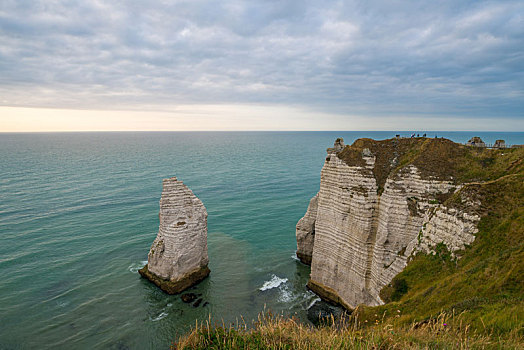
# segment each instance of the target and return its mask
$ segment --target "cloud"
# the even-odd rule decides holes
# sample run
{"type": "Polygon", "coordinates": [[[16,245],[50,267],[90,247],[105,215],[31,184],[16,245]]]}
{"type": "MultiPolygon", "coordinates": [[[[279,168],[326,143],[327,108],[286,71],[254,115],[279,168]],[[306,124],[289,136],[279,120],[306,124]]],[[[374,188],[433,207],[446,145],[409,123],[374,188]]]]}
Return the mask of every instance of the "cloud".
{"type": "Polygon", "coordinates": [[[5,1],[0,4],[0,105],[7,106],[93,109],[161,109],[167,106],[194,104],[245,104],[295,106],[319,112],[376,116],[397,115],[428,115],[472,117],[503,117],[524,118],[524,4],[520,1],[380,1],[368,2],[346,1],[157,1],[5,1]]]}

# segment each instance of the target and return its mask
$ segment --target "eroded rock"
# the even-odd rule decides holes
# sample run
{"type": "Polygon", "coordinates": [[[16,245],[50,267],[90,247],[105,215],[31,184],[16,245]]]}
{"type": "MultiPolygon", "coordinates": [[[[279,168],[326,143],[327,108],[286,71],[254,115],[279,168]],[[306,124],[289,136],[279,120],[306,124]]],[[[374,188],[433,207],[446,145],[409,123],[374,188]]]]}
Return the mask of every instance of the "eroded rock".
{"type": "Polygon", "coordinates": [[[207,244],[207,212],[202,202],[195,196],[191,190],[175,177],[163,180],[163,190],[160,202],[160,212],[159,216],[160,222],[158,234],[151,247],[148,257],[148,263],[143,269],[139,270],[140,274],[154,283],[169,294],[177,294],[199,282],[209,275],[207,244]]]}
{"type": "Polygon", "coordinates": [[[300,219],[296,226],[297,252],[296,251],[297,256],[301,262],[310,266],[312,257],[314,240],[315,230],[315,223],[317,214],[318,200],[318,192],[310,201],[307,211],[303,218],[300,219]]]}

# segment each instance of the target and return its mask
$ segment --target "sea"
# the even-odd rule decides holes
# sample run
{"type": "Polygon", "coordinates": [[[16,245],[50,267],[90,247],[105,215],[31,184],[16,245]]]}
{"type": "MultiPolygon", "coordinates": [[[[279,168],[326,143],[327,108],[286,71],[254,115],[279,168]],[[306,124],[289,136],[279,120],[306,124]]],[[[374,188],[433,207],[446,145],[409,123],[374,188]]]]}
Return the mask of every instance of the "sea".
{"type": "MultiPolygon", "coordinates": [[[[390,138],[398,134],[409,137],[414,131],[363,132],[338,131],[334,132],[111,132],[89,133],[2,133],[0,139],[0,349],[167,349],[180,336],[196,325],[208,322],[221,324],[242,323],[249,325],[263,312],[295,317],[308,323],[307,309],[319,299],[305,287],[311,269],[296,259],[295,225],[306,211],[310,198],[317,193],[326,150],[340,136],[349,144],[361,137],[380,139],[390,138]],[[179,295],[167,295],[136,272],[146,263],[148,250],[157,234],[159,203],[163,179],[173,176],[184,182],[202,200],[208,211],[208,242],[211,276],[189,291],[203,299],[198,307],[183,302],[179,295]]],[[[445,137],[458,142],[465,142],[473,136],[480,136],[487,144],[503,138],[509,144],[524,144],[524,133],[476,132],[428,132],[428,137],[445,137]]]]}

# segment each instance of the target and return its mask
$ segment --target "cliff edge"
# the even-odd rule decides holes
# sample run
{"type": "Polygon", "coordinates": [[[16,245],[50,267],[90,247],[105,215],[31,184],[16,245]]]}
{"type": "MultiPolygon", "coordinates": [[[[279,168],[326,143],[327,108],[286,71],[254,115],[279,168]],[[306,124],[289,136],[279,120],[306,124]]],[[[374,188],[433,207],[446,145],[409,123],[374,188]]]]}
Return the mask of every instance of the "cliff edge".
{"type": "Polygon", "coordinates": [[[444,250],[448,251],[451,259],[459,259],[465,248],[474,243],[480,218],[486,214],[483,197],[474,195],[473,187],[513,174],[522,173],[522,158],[514,155],[515,151],[480,149],[461,145],[446,139],[414,138],[396,138],[379,141],[368,139],[358,139],[350,146],[344,146],[341,139],[336,140],[334,147],[329,149],[321,174],[320,191],[311,201],[305,216],[297,224],[297,256],[305,263],[311,263],[311,274],[308,287],[325,299],[351,309],[360,304],[374,306],[384,304],[381,293],[418,253],[434,255],[444,250]]]}
{"type": "Polygon", "coordinates": [[[163,189],[160,201],[159,226],[159,232],[150,249],[147,265],[139,271],[140,275],[148,279],[169,294],[179,293],[202,280],[209,275],[207,243],[207,212],[202,202],[195,196],[191,190],[175,177],[163,180],[163,189]]]}

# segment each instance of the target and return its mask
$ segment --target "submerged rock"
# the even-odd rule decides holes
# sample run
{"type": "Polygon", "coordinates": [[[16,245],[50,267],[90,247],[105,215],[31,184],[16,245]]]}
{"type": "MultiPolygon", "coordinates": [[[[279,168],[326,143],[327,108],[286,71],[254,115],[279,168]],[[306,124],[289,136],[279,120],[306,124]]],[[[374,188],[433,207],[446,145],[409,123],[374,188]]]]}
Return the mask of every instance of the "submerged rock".
{"type": "Polygon", "coordinates": [[[322,300],[318,300],[320,301],[315,302],[312,306],[307,309],[307,318],[313,325],[318,326],[324,324],[331,324],[332,321],[336,321],[340,319],[344,314],[345,310],[342,308],[328,303],[322,300]]]}
{"type": "Polygon", "coordinates": [[[190,303],[194,301],[197,297],[197,295],[193,293],[186,293],[180,296],[181,300],[185,303],[190,303]]]}
{"type": "Polygon", "coordinates": [[[177,294],[199,282],[209,275],[207,243],[207,212],[202,202],[195,196],[191,190],[175,177],[163,180],[163,190],[160,202],[160,212],[159,216],[160,222],[158,235],[152,245],[148,257],[148,264],[138,271],[141,275],[157,285],[164,291],[170,294],[177,294]]]}

